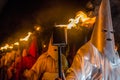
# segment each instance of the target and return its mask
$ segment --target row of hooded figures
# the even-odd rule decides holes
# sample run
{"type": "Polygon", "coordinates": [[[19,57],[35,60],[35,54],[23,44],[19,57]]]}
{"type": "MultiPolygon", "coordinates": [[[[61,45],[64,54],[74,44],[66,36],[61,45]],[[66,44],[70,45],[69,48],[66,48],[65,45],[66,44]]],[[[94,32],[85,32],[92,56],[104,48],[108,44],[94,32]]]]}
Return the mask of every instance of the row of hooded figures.
{"type": "Polygon", "coordinates": [[[52,40],[54,39],[50,38],[50,39],[47,51],[42,53],[43,54],[38,54],[39,51],[37,45],[37,37],[35,36],[32,37],[32,40],[29,46],[29,47],[25,45],[21,48],[15,51],[15,50],[12,51],[3,56],[2,57],[0,60],[0,68],[4,68],[1,72],[0,80],[116,80],[120,80],[120,59],[116,50],[115,47],[114,37],[113,30],[111,15],[109,0],[102,0],[100,7],[99,7],[97,19],[95,23],[95,24],[90,40],[83,45],[83,46],[79,48],[75,55],[71,65],[68,68],[68,62],[64,54],[61,54],[62,72],[62,79],[58,77],[58,46],[56,46],[52,45],[52,40]],[[2,73],[5,72],[7,73],[2,73]],[[13,60],[13,64],[12,62],[13,60]]]}

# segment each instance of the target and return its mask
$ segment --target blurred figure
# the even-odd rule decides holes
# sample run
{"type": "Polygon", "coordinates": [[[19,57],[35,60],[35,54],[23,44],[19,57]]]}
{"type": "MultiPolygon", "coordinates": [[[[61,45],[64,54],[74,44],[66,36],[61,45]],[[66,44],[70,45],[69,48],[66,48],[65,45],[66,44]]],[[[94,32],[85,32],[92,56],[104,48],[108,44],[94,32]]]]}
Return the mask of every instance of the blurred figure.
{"type": "Polygon", "coordinates": [[[5,73],[6,74],[7,70],[10,66],[15,60],[15,58],[19,55],[19,51],[18,53],[17,49],[8,49],[5,54],[6,55],[3,55],[1,59],[1,63],[0,66],[2,70],[3,68],[3,75],[4,79],[6,80],[8,76],[7,75],[4,75],[5,73]]]}
{"type": "Polygon", "coordinates": [[[14,55],[17,53],[13,50],[8,50],[10,51],[6,51],[5,55],[2,56],[1,61],[0,67],[4,67],[3,66],[7,68],[9,67],[14,60],[15,55],[14,57],[14,55]]]}
{"type": "Polygon", "coordinates": [[[16,66],[21,62],[22,58],[23,57],[27,56],[28,52],[27,51],[27,46],[26,45],[22,46],[24,45],[20,46],[22,45],[19,46],[20,49],[18,51],[19,55],[16,55],[16,56],[15,60],[12,64],[8,69],[7,71],[8,79],[10,80],[14,80],[15,78],[15,76],[14,76],[16,72],[16,66]]]}
{"type": "Polygon", "coordinates": [[[0,79],[2,80],[6,80],[7,78],[6,74],[5,76],[6,72],[7,68],[6,69],[5,63],[6,57],[6,53],[7,53],[5,49],[3,52],[3,54],[0,60],[0,79]]]}
{"type": "MultiPolygon", "coordinates": [[[[40,80],[38,79],[43,80],[56,80],[54,79],[58,78],[58,46],[53,46],[52,43],[52,39],[51,37],[49,44],[47,52],[43,53],[38,59],[32,68],[27,72],[26,71],[26,75],[25,73],[26,77],[28,77],[28,80],[40,80]]],[[[61,55],[62,57],[62,67],[63,73],[66,72],[67,68],[68,68],[68,64],[65,56],[63,54],[61,55]]]]}
{"type": "MultiPolygon", "coordinates": [[[[26,79],[23,74],[25,72],[27,71],[25,70],[29,70],[33,65],[34,64],[41,53],[42,52],[41,49],[41,45],[37,42],[40,41],[39,38],[40,37],[38,33],[36,32],[35,32],[30,36],[29,41],[22,43],[23,46],[27,46],[23,48],[23,52],[22,55],[24,56],[20,56],[22,57],[17,59],[19,60],[15,60],[17,61],[12,65],[16,66],[14,67],[15,69],[14,73],[15,72],[13,76],[15,80],[26,80],[26,79]]],[[[11,65],[11,67],[8,71],[8,73],[12,74],[10,72],[13,67],[11,65]]],[[[10,78],[11,78],[11,75],[8,74],[10,78]]]]}

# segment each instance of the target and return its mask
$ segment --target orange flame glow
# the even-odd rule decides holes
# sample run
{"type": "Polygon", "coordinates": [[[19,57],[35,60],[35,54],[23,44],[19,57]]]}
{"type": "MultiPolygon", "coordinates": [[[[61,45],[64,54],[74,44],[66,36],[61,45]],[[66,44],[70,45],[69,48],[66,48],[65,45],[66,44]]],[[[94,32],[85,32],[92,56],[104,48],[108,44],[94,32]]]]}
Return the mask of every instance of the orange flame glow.
{"type": "Polygon", "coordinates": [[[20,41],[28,41],[29,38],[32,33],[30,32],[28,32],[28,35],[24,38],[22,39],[21,37],[20,41]]]}
{"type": "Polygon", "coordinates": [[[70,23],[68,25],[68,29],[71,29],[71,27],[76,27],[78,23],[81,23],[81,26],[85,26],[86,28],[86,25],[93,24],[95,23],[96,17],[91,18],[87,16],[84,12],[80,11],[78,12],[77,13],[77,14],[75,18],[76,19],[69,19],[70,23]]]}
{"type": "Polygon", "coordinates": [[[36,30],[39,31],[40,29],[40,27],[37,27],[36,30]]]}
{"type": "Polygon", "coordinates": [[[9,46],[7,43],[3,48],[3,49],[7,49],[9,46]]]}
{"type": "Polygon", "coordinates": [[[46,46],[44,43],[43,47],[45,48],[46,46]]]}
{"type": "Polygon", "coordinates": [[[67,25],[54,25],[57,27],[67,27],[67,25]]]}
{"type": "Polygon", "coordinates": [[[40,31],[41,29],[41,27],[35,27],[36,32],[37,31],[40,31]]]}
{"type": "Polygon", "coordinates": [[[0,48],[0,50],[6,49],[7,51],[8,48],[11,49],[14,47],[12,46],[11,46],[7,44],[6,45],[0,48]]]}
{"type": "Polygon", "coordinates": [[[13,49],[13,46],[9,46],[8,48],[13,49]]]}
{"type": "Polygon", "coordinates": [[[67,27],[67,29],[71,29],[72,27],[76,27],[79,23],[80,25],[78,26],[83,26],[88,27],[89,25],[93,25],[95,23],[96,17],[91,18],[87,16],[84,12],[80,11],[78,12],[77,13],[75,19],[71,18],[70,20],[69,18],[69,24],[65,25],[55,25],[58,27],[67,27]]]}
{"type": "Polygon", "coordinates": [[[19,42],[15,42],[14,45],[19,45],[19,42]]]}

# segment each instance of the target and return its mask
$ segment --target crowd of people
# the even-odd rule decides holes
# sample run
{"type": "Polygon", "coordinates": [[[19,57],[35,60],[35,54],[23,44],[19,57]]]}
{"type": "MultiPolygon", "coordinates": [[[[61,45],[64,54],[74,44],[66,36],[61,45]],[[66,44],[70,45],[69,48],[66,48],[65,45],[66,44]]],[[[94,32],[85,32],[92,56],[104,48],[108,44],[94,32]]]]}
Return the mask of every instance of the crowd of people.
{"type": "Polygon", "coordinates": [[[0,80],[120,80],[120,59],[117,51],[117,47],[115,47],[114,40],[114,38],[111,19],[110,12],[109,0],[102,0],[98,13],[98,15],[96,23],[91,37],[89,41],[88,41],[81,47],[77,50],[76,49],[76,45],[69,46],[69,44],[64,46],[63,48],[66,48],[60,55],[59,50],[58,46],[53,44],[53,38],[52,33],[50,39],[49,37],[49,42],[47,46],[47,51],[43,50],[41,41],[40,40],[40,36],[38,32],[34,32],[30,37],[28,41],[21,41],[19,46],[14,46],[14,48],[10,50],[7,51],[3,51],[0,60],[0,80]],[[58,57],[61,56],[61,58],[62,78],[59,77],[59,72],[58,68],[60,67],[58,57]]]}
{"type": "MultiPolygon", "coordinates": [[[[38,79],[47,80],[54,80],[58,78],[58,46],[53,45],[53,37],[50,37],[50,40],[48,46],[47,51],[42,50],[42,43],[38,43],[39,39],[39,36],[37,32],[35,32],[30,36],[29,41],[21,41],[19,46],[14,46],[14,48],[10,50],[5,52],[0,59],[0,80],[40,80],[38,79]]],[[[68,68],[68,61],[65,55],[65,51],[68,49],[64,49],[64,51],[62,50],[63,53],[61,54],[62,62],[62,71],[65,78],[65,74],[68,68]]],[[[65,47],[66,46],[62,47],[65,48],[65,47]]]]}

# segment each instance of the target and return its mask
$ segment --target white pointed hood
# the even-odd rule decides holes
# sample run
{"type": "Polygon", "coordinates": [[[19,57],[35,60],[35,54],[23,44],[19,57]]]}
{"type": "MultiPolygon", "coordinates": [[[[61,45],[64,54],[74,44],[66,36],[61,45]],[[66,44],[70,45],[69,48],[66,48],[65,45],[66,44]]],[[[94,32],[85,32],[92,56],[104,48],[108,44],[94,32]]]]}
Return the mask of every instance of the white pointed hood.
{"type": "Polygon", "coordinates": [[[95,47],[99,50],[99,52],[106,56],[107,58],[113,62],[114,62],[115,52],[115,51],[114,47],[115,49],[114,40],[113,28],[111,16],[110,4],[109,0],[102,0],[99,10],[98,14],[94,28],[92,35],[91,40],[90,40],[95,47]]]}

